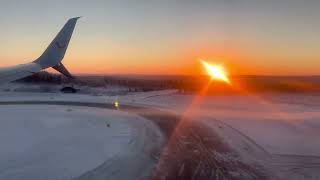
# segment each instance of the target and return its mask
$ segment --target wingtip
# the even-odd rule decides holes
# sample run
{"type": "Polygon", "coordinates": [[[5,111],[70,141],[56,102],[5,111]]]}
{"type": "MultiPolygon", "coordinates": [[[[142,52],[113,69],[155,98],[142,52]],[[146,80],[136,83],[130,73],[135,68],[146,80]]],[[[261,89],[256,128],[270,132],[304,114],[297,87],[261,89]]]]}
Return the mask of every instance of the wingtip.
{"type": "Polygon", "coordinates": [[[79,20],[77,19],[82,18],[82,16],[77,16],[79,17],[75,17],[68,19],[71,20],[79,20]]]}

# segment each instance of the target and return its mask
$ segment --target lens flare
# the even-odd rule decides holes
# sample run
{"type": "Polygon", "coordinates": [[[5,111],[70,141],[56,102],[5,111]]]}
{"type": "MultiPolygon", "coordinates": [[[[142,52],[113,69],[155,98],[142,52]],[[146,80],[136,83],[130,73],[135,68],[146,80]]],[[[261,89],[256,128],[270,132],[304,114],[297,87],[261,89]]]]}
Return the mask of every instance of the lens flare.
{"type": "Polygon", "coordinates": [[[228,77],[226,72],[222,66],[220,65],[209,64],[208,62],[201,60],[201,62],[205,68],[212,79],[223,81],[227,83],[230,83],[230,81],[228,77]]]}

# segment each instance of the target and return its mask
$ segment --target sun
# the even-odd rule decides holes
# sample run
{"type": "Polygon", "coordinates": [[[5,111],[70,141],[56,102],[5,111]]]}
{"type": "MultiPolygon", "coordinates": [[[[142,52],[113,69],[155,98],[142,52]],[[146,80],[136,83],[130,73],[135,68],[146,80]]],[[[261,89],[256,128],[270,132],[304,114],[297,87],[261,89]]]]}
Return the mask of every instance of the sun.
{"type": "Polygon", "coordinates": [[[211,79],[213,79],[226,82],[226,83],[230,83],[230,81],[228,77],[226,72],[222,66],[220,65],[209,64],[209,63],[203,60],[201,60],[201,62],[207,71],[208,73],[211,77],[211,79]]]}

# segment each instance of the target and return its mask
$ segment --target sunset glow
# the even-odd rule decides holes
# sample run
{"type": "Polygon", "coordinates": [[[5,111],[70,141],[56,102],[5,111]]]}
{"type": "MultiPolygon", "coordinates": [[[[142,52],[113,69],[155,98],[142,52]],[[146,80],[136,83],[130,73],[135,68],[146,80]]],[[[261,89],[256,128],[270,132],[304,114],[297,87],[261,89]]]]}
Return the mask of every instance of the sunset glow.
{"type": "Polygon", "coordinates": [[[201,60],[201,62],[205,68],[212,79],[223,81],[229,83],[230,83],[230,81],[228,77],[227,78],[227,74],[223,67],[221,65],[209,64],[208,62],[201,60]]]}
{"type": "Polygon", "coordinates": [[[319,34],[316,30],[320,29],[320,23],[313,18],[320,16],[319,6],[320,1],[313,0],[307,1],[288,0],[280,1],[211,1],[143,1],[144,3],[137,3],[127,0],[123,2],[114,0],[106,1],[65,1],[59,0],[53,1],[33,0],[34,4],[27,1],[4,1],[0,8],[2,26],[1,30],[0,59],[0,67],[5,67],[17,64],[22,64],[38,58],[68,19],[78,15],[84,17],[79,20],[64,60],[64,65],[74,74],[134,74],[157,75],[201,75],[202,67],[194,59],[216,57],[224,59],[229,73],[233,75],[315,75],[319,74],[320,56],[318,52],[320,47],[319,34]],[[53,8],[59,4],[63,4],[59,9],[59,13],[53,8]],[[34,11],[40,8],[43,12],[34,11]],[[38,13],[46,15],[40,17],[38,13]],[[270,30],[269,27],[278,27],[270,30]]]}

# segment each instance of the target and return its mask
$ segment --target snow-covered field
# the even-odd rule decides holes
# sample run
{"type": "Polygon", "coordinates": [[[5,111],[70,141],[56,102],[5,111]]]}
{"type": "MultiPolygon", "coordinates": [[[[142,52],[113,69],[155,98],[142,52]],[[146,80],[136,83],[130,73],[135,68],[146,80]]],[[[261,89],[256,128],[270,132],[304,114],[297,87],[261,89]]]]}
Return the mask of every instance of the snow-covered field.
{"type": "MultiPolygon", "coordinates": [[[[320,96],[316,95],[300,94],[278,94],[254,96],[227,96],[197,97],[190,95],[180,95],[174,90],[139,93],[130,93],[123,95],[107,95],[47,93],[5,92],[0,92],[0,102],[5,101],[62,101],[112,103],[116,100],[123,104],[167,110],[182,114],[188,113],[189,118],[208,125],[229,143],[233,147],[239,150],[245,160],[264,162],[272,169],[279,173],[281,177],[286,177],[293,173],[291,178],[302,179],[319,178],[320,162],[320,143],[317,139],[320,134],[320,112],[318,112],[320,105],[320,96]],[[248,148],[253,151],[246,152],[248,148]],[[241,146],[245,151],[240,150],[241,146]]],[[[126,163],[136,161],[132,157],[151,148],[144,145],[156,146],[161,140],[159,129],[152,123],[136,115],[122,112],[82,107],[25,105],[11,105],[9,106],[0,106],[1,122],[0,138],[5,147],[0,150],[0,179],[7,179],[7,177],[16,177],[18,180],[21,174],[31,177],[37,177],[52,174],[56,175],[60,173],[62,178],[76,177],[110,160],[115,167],[111,171],[117,172],[117,166],[132,168],[133,163],[126,163]],[[153,130],[157,131],[152,139],[145,137],[153,130]],[[106,127],[106,121],[112,124],[110,128],[106,127]],[[136,146],[132,146],[132,141],[136,142],[136,146]],[[118,160],[111,160],[117,156],[118,160]],[[152,142],[158,139],[159,142],[152,142]],[[134,148],[135,152],[131,153],[134,148]]],[[[128,178],[130,174],[134,174],[138,177],[137,173],[127,171],[127,174],[117,177],[128,178]]],[[[153,163],[149,162],[142,165],[153,163]]]]}
{"type": "Polygon", "coordinates": [[[0,107],[1,120],[0,124],[0,140],[2,144],[0,150],[0,179],[43,179],[69,179],[77,177],[97,167],[106,162],[113,163],[113,170],[119,171],[119,173],[110,172],[109,178],[117,179],[124,176],[139,177],[142,172],[135,172],[133,167],[129,172],[130,167],[125,168],[126,166],[137,165],[135,161],[139,161],[138,166],[145,168],[151,167],[151,163],[142,154],[140,160],[137,156],[142,152],[147,151],[155,145],[160,143],[161,137],[158,137],[160,133],[154,125],[148,121],[140,117],[127,113],[116,111],[86,107],[82,107],[42,105],[7,105],[0,107]],[[126,157],[125,162],[120,163],[122,157],[126,157]]]}
{"type": "MultiPolygon", "coordinates": [[[[243,96],[227,96],[205,97],[201,97],[201,102],[191,108],[193,113],[197,118],[204,119],[208,124],[212,120],[219,120],[241,131],[272,153],[277,154],[309,155],[320,156],[320,142],[316,140],[320,133],[320,112],[318,111],[320,106],[320,96],[314,95],[307,95],[303,96],[294,94],[290,95],[285,94],[283,95],[276,95],[263,97],[243,96]],[[293,99],[295,99],[295,103],[292,103],[293,99]]],[[[173,95],[167,96],[156,96],[144,99],[141,103],[153,105],[159,107],[174,109],[182,113],[188,109],[195,97],[191,96],[177,95],[173,95]]]]}
{"type": "Polygon", "coordinates": [[[247,161],[258,162],[264,165],[272,172],[276,173],[280,178],[301,179],[320,179],[320,143],[317,138],[320,137],[320,95],[284,94],[268,94],[257,96],[228,96],[200,97],[172,94],[164,96],[154,96],[140,101],[142,103],[164,108],[173,109],[181,113],[185,113],[194,120],[207,124],[209,126],[222,137],[236,150],[242,155],[243,161],[247,161]]]}

